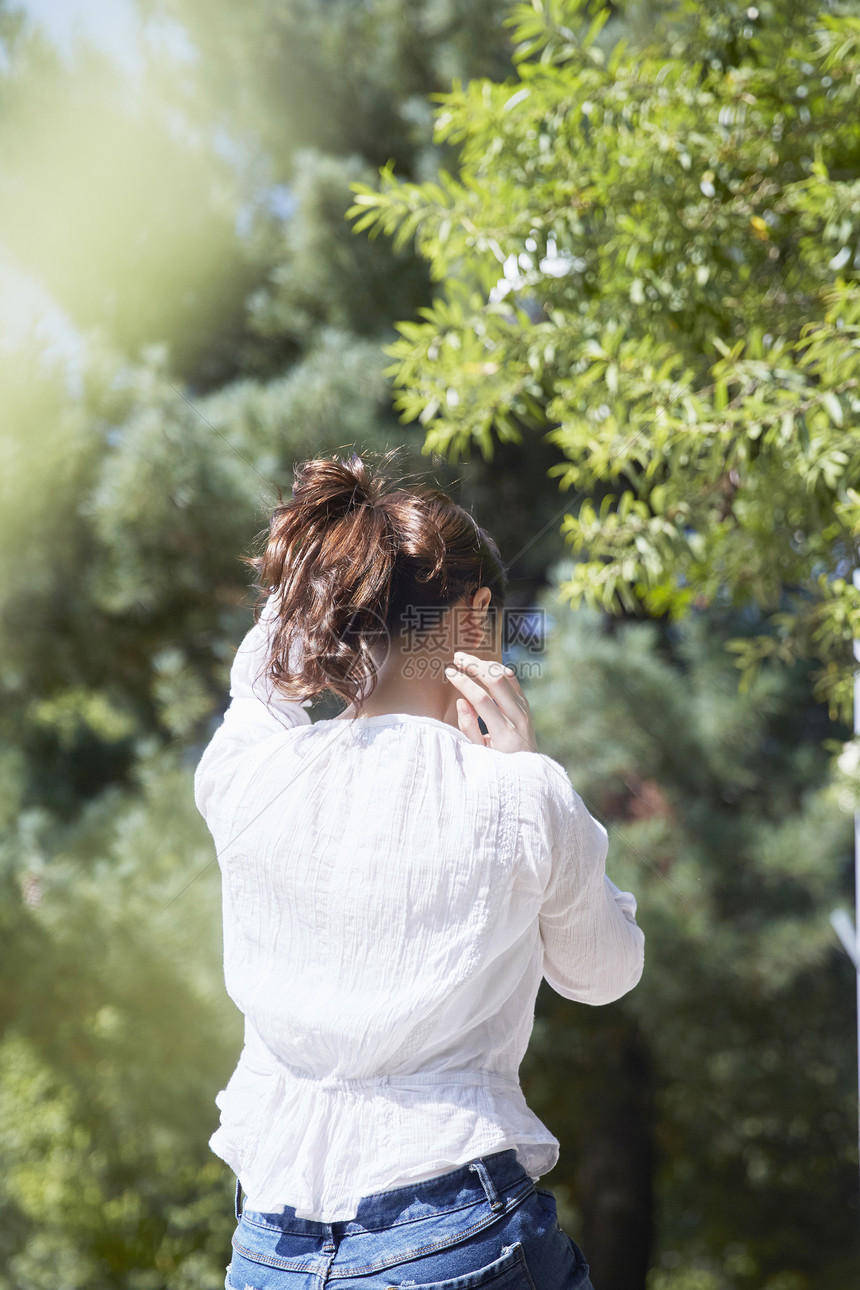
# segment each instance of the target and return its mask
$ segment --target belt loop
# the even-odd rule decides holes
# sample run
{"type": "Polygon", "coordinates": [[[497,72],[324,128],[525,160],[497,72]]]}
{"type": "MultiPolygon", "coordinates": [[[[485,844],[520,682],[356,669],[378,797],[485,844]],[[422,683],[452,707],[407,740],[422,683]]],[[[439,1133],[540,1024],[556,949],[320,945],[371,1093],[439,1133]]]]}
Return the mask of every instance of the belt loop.
{"type": "Polygon", "coordinates": [[[239,1222],[242,1216],[242,1212],[240,1204],[241,1188],[241,1182],[237,1175],[234,1206],[236,1221],[239,1222]]]}
{"type": "Polygon", "coordinates": [[[498,1212],[506,1207],[500,1198],[493,1184],[486,1166],[483,1160],[476,1160],[469,1163],[469,1169],[475,1171],[478,1175],[492,1210],[498,1212]]]}

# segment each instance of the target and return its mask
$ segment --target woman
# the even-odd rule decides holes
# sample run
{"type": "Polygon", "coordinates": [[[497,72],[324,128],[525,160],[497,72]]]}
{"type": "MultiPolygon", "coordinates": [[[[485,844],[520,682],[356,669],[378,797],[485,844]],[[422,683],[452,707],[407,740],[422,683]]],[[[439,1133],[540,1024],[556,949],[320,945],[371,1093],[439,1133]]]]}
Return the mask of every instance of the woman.
{"type": "Polygon", "coordinates": [[[488,628],[503,606],[506,575],[495,543],[467,512],[436,489],[398,487],[355,457],[310,460],[296,469],[292,499],[274,509],[265,555],[247,560],[270,595],[231,664],[231,704],[195,771],[195,800],[214,838],[222,877],[226,988],[245,1017],[245,1043],[237,1068],[217,1100],[222,1122],[209,1144],[237,1173],[237,1225],[226,1285],[237,1290],[310,1290],[330,1282],[341,1290],[428,1286],[454,1290],[493,1284],[496,1290],[589,1290],[588,1266],[579,1247],[559,1228],[553,1195],[534,1185],[557,1161],[559,1142],[526,1105],[518,1080],[542,977],[564,997],[595,1005],[615,1000],[634,987],[642,972],[644,935],[635,922],[636,901],[606,877],[607,832],[590,814],[560,764],[537,751],[527,700],[488,628]],[[312,723],[305,706],[328,689],[349,705],[339,716],[312,723]]]}

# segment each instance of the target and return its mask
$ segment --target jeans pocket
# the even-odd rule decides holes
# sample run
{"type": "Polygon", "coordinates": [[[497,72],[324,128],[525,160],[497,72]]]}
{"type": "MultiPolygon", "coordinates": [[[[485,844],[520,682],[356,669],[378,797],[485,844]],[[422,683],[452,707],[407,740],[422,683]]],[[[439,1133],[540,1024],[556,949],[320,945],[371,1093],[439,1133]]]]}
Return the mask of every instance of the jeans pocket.
{"type": "Polygon", "coordinates": [[[225,1290],[287,1290],[291,1286],[300,1287],[308,1284],[307,1274],[291,1271],[256,1260],[234,1252],[225,1283],[225,1290]]]}
{"type": "Polygon", "coordinates": [[[521,1242],[517,1241],[510,1245],[503,1247],[502,1254],[491,1263],[448,1279],[425,1282],[408,1280],[400,1282],[400,1290],[475,1290],[479,1287],[492,1286],[494,1290],[536,1290],[529,1272],[521,1242]]]}

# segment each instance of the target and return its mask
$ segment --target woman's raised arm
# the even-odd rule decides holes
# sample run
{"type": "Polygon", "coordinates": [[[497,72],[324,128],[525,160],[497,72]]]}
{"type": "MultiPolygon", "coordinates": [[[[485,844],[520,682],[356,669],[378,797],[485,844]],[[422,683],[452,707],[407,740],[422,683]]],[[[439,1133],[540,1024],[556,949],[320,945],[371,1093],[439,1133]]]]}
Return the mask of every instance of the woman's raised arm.
{"type": "Polygon", "coordinates": [[[312,724],[306,708],[310,701],[291,701],[282,696],[266,673],[270,653],[272,621],[277,611],[277,593],[271,593],[263,608],[259,621],[247,632],[233,659],[230,675],[230,702],[221,724],[206,747],[195,772],[194,791],[196,805],[205,819],[213,797],[226,777],[235,773],[237,756],[252,745],[290,728],[312,724]]]}

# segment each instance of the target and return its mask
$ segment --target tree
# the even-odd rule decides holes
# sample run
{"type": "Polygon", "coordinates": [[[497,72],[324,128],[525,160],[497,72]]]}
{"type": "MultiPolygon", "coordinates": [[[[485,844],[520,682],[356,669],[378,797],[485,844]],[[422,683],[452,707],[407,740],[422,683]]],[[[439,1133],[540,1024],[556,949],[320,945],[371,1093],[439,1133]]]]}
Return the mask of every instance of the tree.
{"type": "MultiPolygon", "coordinates": [[[[216,1117],[212,1098],[239,1051],[238,1019],[222,994],[215,859],[191,799],[191,771],[226,702],[229,662],[252,613],[242,554],[260,534],[277,483],[288,487],[293,462],[312,453],[404,443],[407,468],[419,468],[424,425],[395,426],[380,345],[394,337],[393,321],[431,303],[428,264],[408,246],[356,239],[344,218],[354,181],[368,182],[387,157],[408,180],[431,177],[457,140],[430,141],[428,95],[474,75],[507,77],[509,50],[496,0],[392,0],[380,5],[152,0],[144,10],[181,22],[197,55],[144,81],[156,102],[117,94],[117,81],[86,57],[62,65],[14,22],[2,21],[3,194],[13,198],[0,221],[40,263],[37,230],[62,136],[72,157],[86,121],[82,195],[64,155],[57,174],[71,219],[103,230],[84,263],[68,227],[53,228],[44,267],[75,324],[99,323],[72,386],[33,343],[0,354],[3,424],[0,524],[0,775],[2,964],[0,968],[0,1256],[1,1289],[220,1287],[231,1225],[230,1176],[204,1145],[216,1117]],[[137,140],[143,163],[124,200],[98,167],[99,138],[137,140]],[[143,182],[163,161],[171,192],[143,182]],[[39,138],[40,105],[61,132],[39,138]]],[[[768,1208],[769,1182],[784,1167],[777,1136],[789,1124],[816,1166],[803,1210],[805,1179],[792,1176],[775,1196],[802,1226],[824,1216],[834,1286],[846,1244],[841,1219],[845,1071],[826,1020],[846,988],[824,953],[817,912],[831,896],[841,834],[797,788],[801,776],[818,785],[820,716],[796,689],[768,706],[770,679],[753,682],[756,725],[745,742],[744,712],[732,703],[722,725],[713,695],[689,731],[681,698],[664,711],[658,697],[686,683],[662,667],[673,628],[661,622],[654,652],[619,633],[568,637],[538,707],[541,744],[561,758],[608,818],[635,814],[625,778],[653,801],[649,764],[659,761],[667,795],[688,791],[698,758],[709,795],[704,829],[719,826],[724,845],[702,841],[699,821],[639,822],[634,844],[657,865],[674,863],[651,843],[696,853],[669,874],[674,883],[708,881],[707,921],[687,929],[657,883],[643,895],[643,919],[696,959],[696,981],[710,969],[708,935],[742,954],[749,999],[736,987],[719,1014],[719,1048],[662,966],[636,1008],[588,1016],[545,999],[528,1074],[535,1099],[566,1141],[561,1194],[573,1222],[580,1210],[599,1259],[607,1207],[588,1208],[588,1177],[601,1199],[618,1182],[617,1115],[635,1133],[640,1167],[655,1153],[658,1171],[617,1192],[641,1223],[636,1268],[642,1274],[652,1218],[647,1193],[656,1184],[658,1273],[668,1275],[671,1249],[686,1263],[719,1261],[739,1220],[741,1188],[757,1187],[749,1212],[781,1240],[786,1232],[768,1208]],[[719,903],[721,883],[734,899],[744,880],[764,883],[769,855],[760,836],[784,807],[788,822],[772,865],[803,864],[802,840],[813,834],[822,854],[817,884],[777,921],[782,934],[758,962],[755,927],[745,927],[719,903]],[[600,710],[569,689],[577,651],[595,662],[581,674],[616,721],[613,758],[599,775],[581,760],[600,729],[600,710]],[[792,1008],[786,1073],[751,1048],[759,1028],[776,1025],[765,999],[792,1008]],[[608,704],[638,658],[641,682],[621,715],[608,704]],[[748,790],[738,824],[720,798],[738,776],[748,790]],[[767,772],[759,830],[749,780],[760,761],[767,772]],[[597,1097],[588,1065],[612,1074],[617,1097],[597,1097]],[[739,1104],[750,1114],[712,1150],[715,1123],[730,1123],[739,1104]],[[690,1218],[687,1196],[710,1178],[706,1212],[690,1218]],[[586,1136],[569,1089],[589,1102],[593,1127],[586,1136]],[[749,875],[738,874],[733,838],[755,859],[749,875]],[[714,1168],[684,1175],[685,1162],[700,1155],[714,1168]],[[799,927],[802,945],[795,977],[791,933],[799,927]],[[663,1025],[661,1045],[651,1045],[652,1014],[663,1025]],[[687,765],[671,747],[684,734],[687,765]],[[641,1097],[628,1078],[639,1063],[641,1097]],[[638,734],[626,744],[632,709],[638,734]]],[[[561,547],[555,519],[558,443],[506,439],[489,461],[431,462],[431,473],[487,522],[522,579],[515,594],[527,603],[561,547]]],[[[743,1249],[766,1274],[788,1262],[744,1228],[743,1249]]],[[[691,661],[694,698],[711,667],[691,661]]],[[[731,619],[731,631],[760,630],[754,616],[731,619]]],[[[534,312],[534,294],[522,288],[516,298],[534,312]]]]}
{"type": "Polygon", "coordinates": [[[764,632],[729,640],[747,686],[763,660],[817,659],[816,694],[847,720],[852,700],[851,637],[860,634],[860,595],[849,580],[860,536],[860,442],[855,427],[860,405],[860,257],[854,236],[860,178],[860,142],[854,109],[860,64],[860,21],[851,5],[685,3],[664,8],[650,34],[612,38],[608,11],[581,0],[535,0],[512,10],[518,74],[501,84],[474,80],[438,97],[435,138],[459,148],[458,171],[421,183],[398,177],[392,162],[383,167],[377,187],[355,183],[354,230],[393,234],[398,248],[413,239],[439,285],[433,305],[399,327],[392,370],[404,419],[426,424],[426,447],[455,459],[474,443],[489,457],[495,440],[518,443],[528,431],[541,431],[564,455],[550,473],[577,491],[561,528],[578,559],[560,593],[566,598],[615,613],[666,615],[676,623],[696,605],[760,606],[768,615],[764,632]]]}
{"type": "Polygon", "coordinates": [[[133,359],[148,342],[169,343],[175,369],[202,384],[217,383],[235,374],[245,328],[243,301],[260,279],[261,268],[234,231],[243,194],[233,169],[191,121],[178,128],[175,88],[168,98],[169,75],[158,60],[150,60],[147,77],[136,86],[102,55],[86,47],[67,63],[43,36],[7,10],[5,0],[0,18],[0,104],[4,127],[0,144],[0,239],[4,254],[44,288],[81,332],[97,331],[133,359]]]}
{"type": "MultiPolygon", "coordinates": [[[[296,112],[295,143],[273,158],[249,123],[208,97],[207,72],[150,67],[139,96],[90,51],[64,61],[0,0],[1,234],[5,249],[39,277],[84,335],[72,380],[38,335],[3,341],[0,374],[3,408],[0,484],[0,822],[0,1156],[0,1289],[5,1290],[210,1290],[222,1286],[232,1224],[231,1177],[206,1144],[218,1118],[213,1099],[239,1055],[241,1022],[222,989],[217,866],[192,794],[193,767],[226,706],[232,652],[251,622],[252,595],[241,557],[260,536],[278,484],[288,492],[294,461],[349,446],[381,450],[401,440],[405,470],[419,466],[420,427],[403,434],[393,417],[378,339],[399,312],[426,299],[427,273],[419,258],[378,246],[359,256],[344,217],[351,179],[374,173],[359,151],[335,157],[311,145],[344,137],[337,115],[318,129],[305,110],[296,112]],[[292,207],[277,205],[285,173],[293,183],[292,207]]],[[[355,88],[340,108],[412,136],[399,97],[373,89],[399,79],[398,50],[369,40],[350,51],[355,88]]],[[[340,35],[319,22],[285,32],[291,59],[309,61],[320,32],[348,44],[352,6],[342,6],[340,35]]],[[[468,72],[470,42],[455,28],[415,38],[426,58],[442,43],[468,72]]],[[[241,10],[250,27],[280,17],[264,0],[241,10]]],[[[257,88],[257,67],[247,48],[237,81],[257,88]]],[[[277,133],[285,121],[264,96],[260,116],[277,133]]],[[[492,58],[485,38],[481,68],[492,58]]]]}
{"type": "Polygon", "coordinates": [[[216,1123],[211,1096],[228,1076],[240,1038],[239,1019],[221,990],[217,873],[208,863],[209,839],[187,796],[188,769],[180,752],[150,747],[139,751],[131,787],[94,796],[69,823],[13,794],[8,749],[3,758],[3,842],[0,848],[0,915],[4,961],[0,981],[0,1138],[4,1163],[0,1190],[0,1288],[30,1290],[168,1286],[183,1290],[219,1290],[231,1231],[230,1181],[205,1144],[216,1123]],[[183,900],[189,866],[205,876],[183,900]]]}
{"type": "Polygon", "coordinates": [[[829,727],[825,709],[813,699],[810,663],[762,670],[745,695],[738,694],[724,643],[738,628],[739,610],[694,610],[670,631],[672,650],[666,651],[659,623],[641,621],[607,634],[604,613],[560,604],[556,589],[571,572],[569,559],[558,565],[541,605],[552,620],[548,643],[528,690],[541,750],[563,763],[589,808],[609,829],[608,874],[638,897],[637,917],[646,934],[646,968],[637,990],[605,1009],[575,1007],[543,986],[522,1079],[528,1098],[562,1142],[561,1160],[546,1181],[561,1197],[563,1217],[591,1261],[595,1285],[620,1290],[647,1284],[665,1290],[839,1290],[850,1282],[858,1256],[853,1051],[838,1017],[852,1014],[853,976],[828,924],[827,912],[850,884],[851,822],[835,808],[822,737],[829,727]]]}

